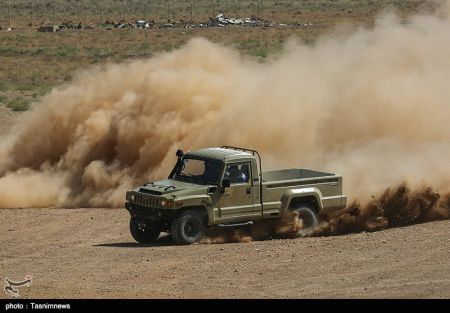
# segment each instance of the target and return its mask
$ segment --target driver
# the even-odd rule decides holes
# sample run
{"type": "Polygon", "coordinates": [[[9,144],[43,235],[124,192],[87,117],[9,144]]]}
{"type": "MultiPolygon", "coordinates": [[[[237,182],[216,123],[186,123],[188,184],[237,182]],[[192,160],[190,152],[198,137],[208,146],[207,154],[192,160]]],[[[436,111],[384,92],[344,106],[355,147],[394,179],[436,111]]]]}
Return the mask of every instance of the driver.
{"type": "Polygon", "coordinates": [[[238,165],[230,165],[227,170],[224,177],[230,179],[230,183],[243,183],[247,182],[247,176],[239,169],[238,165]]]}

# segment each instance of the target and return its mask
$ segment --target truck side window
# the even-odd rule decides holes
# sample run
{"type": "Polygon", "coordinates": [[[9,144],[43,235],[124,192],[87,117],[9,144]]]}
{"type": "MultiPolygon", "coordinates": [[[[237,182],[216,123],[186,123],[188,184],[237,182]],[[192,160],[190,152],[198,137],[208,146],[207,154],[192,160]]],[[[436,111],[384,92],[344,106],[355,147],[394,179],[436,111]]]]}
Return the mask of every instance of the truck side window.
{"type": "Polygon", "coordinates": [[[248,163],[242,163],[238,164],[230,164],[226,166],[224,178],[226,179],[230,179],[230,183],[233,184],[237,184],[248,183],[250,178],[249,167],[248,163]]]}

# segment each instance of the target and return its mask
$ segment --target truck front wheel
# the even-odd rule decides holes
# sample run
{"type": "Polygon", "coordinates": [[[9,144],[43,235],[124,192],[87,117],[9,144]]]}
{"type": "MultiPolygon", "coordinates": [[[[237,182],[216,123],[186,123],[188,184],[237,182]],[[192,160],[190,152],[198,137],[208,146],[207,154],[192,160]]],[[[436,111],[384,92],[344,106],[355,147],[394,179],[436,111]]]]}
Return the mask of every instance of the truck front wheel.
{"type": "Polygon", "coordinates": [[[135,218],[130,218],[130,232],[132,236],[137,242],[145,244],[154,242],[159,237],[161,230],[160,226],[150,222],[142,222],[135,218]]]}
{"type": "Polygon", "coordinates": [[[312,235],[314,230],[318,225],[318,219],[317,215],[313,209],[307,206],[301,206],[293,210],[298,213],[298,218],[300,219],[302,223],[302,227],[300,229],[297,233],[297,236],[304,237],[312,235]]]}
{"type": "Polygon", "coordinates": [[[191,211],[186,211],[177,216],[173,221],[171,225],[171,236],[175,243],[180,244],[188,245],[200,240],[204,236],[206,229],[205,225],[199,213],[195,211],[189,210],[191,211]]]}

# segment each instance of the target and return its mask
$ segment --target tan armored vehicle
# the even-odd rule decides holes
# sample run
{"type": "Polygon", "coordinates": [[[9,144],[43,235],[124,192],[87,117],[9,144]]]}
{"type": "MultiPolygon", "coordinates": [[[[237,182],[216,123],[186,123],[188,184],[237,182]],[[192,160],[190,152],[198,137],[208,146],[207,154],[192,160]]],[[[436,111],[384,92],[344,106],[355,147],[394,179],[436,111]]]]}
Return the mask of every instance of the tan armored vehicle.
{"type": "Polygon", "coordinates": [[[168,179],[147,183],[127,192],[125,207],[131,214],[130,231],[134,239],[141,243],[149,243],[155,241],[162,231],[169,232],[173,240],[179,244],[190,244],[200,240],[204,235],[207,227],[215,225],[226,227],[249,224],[262,219],[276,219],[289,210],[296,210],[303,224],[302,232],[306,234],[317,226],[320,212],[345,208],[347,197],[342,194],[342,177],[334,174],[305,169],[294,168],[262,172],[260,154],[254,150],[225,146],[220,148],[208,148],[189,152],[185,154],[179,149],[176,154],[178,159],[168,179]]]}

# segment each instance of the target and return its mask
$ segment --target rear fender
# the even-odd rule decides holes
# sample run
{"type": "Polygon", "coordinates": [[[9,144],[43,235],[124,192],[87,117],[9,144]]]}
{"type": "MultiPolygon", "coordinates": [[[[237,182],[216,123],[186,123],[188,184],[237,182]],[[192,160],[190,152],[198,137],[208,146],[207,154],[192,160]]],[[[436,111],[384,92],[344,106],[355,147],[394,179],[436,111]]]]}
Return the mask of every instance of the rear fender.
{"type": "Polygon", "coordinates": [[[309,187],[307,188],[303,188],[289,189],[282,195],[281,200],[281,204],[280,213],[288,211],[294,203],[302,203],[302,199],[305,204],[309,204],[319,213],[323,210],[322,196],[321,191],[315,187],[309,187]]]}

